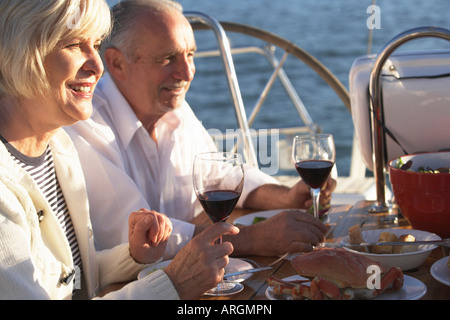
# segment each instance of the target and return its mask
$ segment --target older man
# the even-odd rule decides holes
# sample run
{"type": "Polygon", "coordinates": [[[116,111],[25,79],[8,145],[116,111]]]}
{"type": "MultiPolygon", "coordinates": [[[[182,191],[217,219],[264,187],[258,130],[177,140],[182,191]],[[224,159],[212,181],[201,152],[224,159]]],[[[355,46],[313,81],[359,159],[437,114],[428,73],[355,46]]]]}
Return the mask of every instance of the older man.
{"type": "MultiPolygon", "coordinates": [[[[186,241],[196,232],[194,226],[187,223],[201,211],[192,188],[192,165],[194,154],[217,149],[210,136],[195,116],[185,100],[185,96],[194,77],[195,67],[193,59],[196,45],[193,32],[178,3],[165,0],[121,1],[114,9],[115,28],[104,53],[104,60],[109,72],[103,78],[97,88],[94,103],[95,111],[91,120],[78,124],[69,130],[80,154],[85,172],[88,187],[102,185],[106,193],[90,197],[95,214],[92,218],[97,241],[100,247],[109,247],[120,238],[120,225],[126,217],[112,216],[108,207],[123,206],[124,216],[130,206],[150,207],[165,214],[173,220],[175,234],[179,234],[179,241],[186,241]],[[93,148],[97,150],[97,157],[85,151],[93,148]],[[126,177],[122,179],[118,177],[124,173],[126,177]]],[[[291,251],[306,251],[323,239],[325,228],[321,222],[298,210],[280,214],[259,224],[242,229],[240,233],[229,238],[235,248],[235,254],[249,254],[272,255],[291,251]]],[[[311,203],[308,187],[301,180],[291,188],[279,185],[276,180],[254,167],[247,167],[244,191],[237,206],[263,209],[304,208],[311,203]]],[[[337,183],[331,178],[322,193],[322,200],[328,202],[337,183]]]]}

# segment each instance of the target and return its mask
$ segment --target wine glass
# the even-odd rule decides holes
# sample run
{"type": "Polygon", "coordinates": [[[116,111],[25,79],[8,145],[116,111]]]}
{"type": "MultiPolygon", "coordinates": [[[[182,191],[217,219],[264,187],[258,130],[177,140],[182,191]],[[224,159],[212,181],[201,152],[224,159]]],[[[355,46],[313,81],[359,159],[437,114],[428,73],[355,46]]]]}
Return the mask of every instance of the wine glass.
{"type": "MultiPolygon", "coordinates": [[[[198,154],[194,157],[193,174],[193,186],[197,197],[205,211],[213,223],[225,222],[231,213],[240,198],[244,183],[244,171],[242,158],[239,154],[230,152],[207,152],[198,154]]],[[[239,283],[222,281],[214,288],[204,294],[217,296],[228,295],[239,292],[243,289],[243,285],[239,283]]],[[[217,243],[221,243],[222,239],[220,236],[217,243]]]]}
{"type": "Polygon", "coordinates": [[[335,159],[335,147],[333,137],[331,134],[315,134],[309,135],[296,136],[293,141],[293,149],[292,151],[296,169],[299,174],[305,183],[310,189],[313,200],[314,216],[319,219],[319,198],[321,188],[327,180],[330,173],[334,165],[335,159]]]}

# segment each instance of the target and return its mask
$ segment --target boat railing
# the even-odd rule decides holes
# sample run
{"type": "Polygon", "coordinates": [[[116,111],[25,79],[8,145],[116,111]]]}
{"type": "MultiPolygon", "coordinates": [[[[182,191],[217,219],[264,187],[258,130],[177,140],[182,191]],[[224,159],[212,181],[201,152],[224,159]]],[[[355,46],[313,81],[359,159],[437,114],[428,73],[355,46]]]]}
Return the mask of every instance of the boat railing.
{"type": "MultiPolygon", "coordinates": [[[[270,44],[266,44],[261,47],[257,46],[251,46],[231,48],[231,52],[232,56],[243,54],[250,54],[255,53],[264,57],[269,63],[273,70],[264,88],[259,95],[248,118],[248,125],[250,129],[250,135],[252,139],[257,141],[258,131],[251,129],[255,119],[261,110],[261,108],[276,80],[278,77],[304,124],[303,126],[277,128],[279,134],[283,136],[293,137],[297,134],[308,134],[321,132],[321,128],[314,122],[304,104],[283,68],[284,62],[289,54],[285,53],[279,62],[275,54],[276,47],[270,44]]],[[[232,132],[228,133],[212,133],[214,140],[223,140],[228,139],[236,141],[240,141],[238,132],[232,132]]],[[[221,55],[220,50],[207,50],[196,53],[196,58],[203,58],[216,57],[221,55]]],[[[281,169],[288,169],[286,162],[280,161],[281,169]]],[[[234,151],[239,147],[235,144],[234,151]]],[[[283,143],[277,147],[284,146],[283,143]]],[[[268,133],[270,135],[270,128],[268,133]]],[[[227,75],[229,78],[231,75],[227,75]]]]}
{"type": "Polygon", "coordinates": [[[371,211],[374,213],[387,211],[389,207],[386,201],[386,183],[387,161],[385,152],[386,148],[386,143],[384,137],[384,129],[381,124],[383,123],[383,104],[381,95],[381,75],[383,66],[391,54],[399,47],[405,43],[415,39],[427,37],[432,37],[444,39],[450,41],[450,31],[446,29],[433,27],[419,27],[403,32],[395,37],[382,48],[376,59],[370,74],[369,85],[369,104],[372,128],[372,147],[374,168],[373,169],[375,178],[377,199],[371,211]]]}
{"type": "MultiPolygon", "coordinates": [[[[289,54],[286,51],[279,62],[275,54],[276,46],[267,43],[261,47],[257,46],[252,46],[231,48],[232,57],[241,54],[247,54],[256,53],[266,58],[273,69],[273,72],[264,88],[259,96],[257,101],[248,119],[248,123],[251,128],[254,120],[260,111],[263,104],[266,99],[269,92],[277,78],[279,79],[290,98],[294,106],[306,127],[304,131],[309,133],[320,132],[320,128],[315,124],[301,99],[283,68],[284,63],[289,54]]],[[[196,53],[196,57],[201,58],[212,57],[216,57],[221,55],[220,50],[207,50],[196,53]]]]}
{"type": "MultiPolygon", "coordinates": [[[[293,165],[289,162],[292,137],[298,134],[314,133],[321,132],[321,128],[313,120],[291,81],[283,68],[286,60],[289,55],[295,56],[322,78],[337,95],[351,114],[350,99],[348,91],[342,84],[322,63],[305,51],[289,41],[260,29],[249,26],[227,22],[219,22],[212,17],[199,12],[184,12],[186,16],[193,26],[194,30],[212,29],[218,43],[218,49],[197,51],[194,58],[221,57],[224,64],[225,75],[231,91],[231,96],[240,129],[244,134],[245,148],[251,148],[250,156],[254,164],[258,165],[258,159],[253,142],[255,135],[259,135],[259,130],[252,130],[251,127],[276,80],[280,81],[302,121],[302,125],[287,128],[283,127],[277,128],[279,135],[286,137],[278,142],[278,151],[281,155],[279,161],[280,169],[293,170],[293,165]],[[257,53],[266,59],[271,69],[267,82],[258,97],[249,117],[247,117],[237,78],[233,60],[233,56],[246,54],[257,53]],[[262,40],[263,44],[259,46],[251,45],[231,48],[225,30],[227,31],[239,33],[262,40]],[[281,49],[280,60],[275,53],[277,49],[281,49]]],[[[338,183],[344,193],[358,193],[362,190],[367,189],[372,182],[373,178],[366,178],[366,168],[361,158],[358,145],[354,142],[350,170],[350,175],[344,183],[338,183]],[[355,183],[358,179],[361,184],[355,183]]],[[[232,132],[225,134],[218,132],[212,137],[218,140],[229,139],[236,139],[232,132]]],[[[291,184],[290,177],[286,176],[277,176],[283,183],[291,184]]]]}
{"type": "Polygon", "coordinates": [[[198,21],[208,25],[213,31],[217,39],[227,78],[233,103],[235,108],[236,114],[244,143],[245,144],[244,153],[247,162],[251,164],[257,164],[257,158],[250,134],[248,122],[236,74],[229,42],[226,34],[220,23],[215,19],[205,14],[198,12],[184,12],[189,21],[198,21]]]}

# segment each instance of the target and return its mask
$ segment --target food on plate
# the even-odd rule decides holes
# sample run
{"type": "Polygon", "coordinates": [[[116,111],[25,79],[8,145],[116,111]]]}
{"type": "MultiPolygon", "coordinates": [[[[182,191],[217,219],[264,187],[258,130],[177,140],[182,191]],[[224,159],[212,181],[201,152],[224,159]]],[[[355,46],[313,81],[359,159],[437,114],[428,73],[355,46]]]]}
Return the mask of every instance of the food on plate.
{"type": "MultiPolygon", "coordinates": [[[[319,219],[323,217],[327,214],[331,207],[330,203],[324,204],[320,203],[319,206],[319,212],[318,210],[319,215],[319,219]]],[[[314,207],[312,204],[311,206],[307,211],[309,214],[314,215],[314,207]]]]}
{"type": "MultiPolygon", "coordinates": [[[[348,229],[349,237],[349,243],[352,244],[359,244],[365,242],[363,238],[361,228],[359,224],[353,226],[348,229]]],[[[351,248],[357,251],[369,253],[369,249],[365,246],[361,246],[359,247],[355,247],[351,248]]]]}
{"type": "MultiPolygon", "coordinates": [[[[416,251],[418,250],[417,245],[406,245],[402,246],[393,246],[393,252],[391,253],[403,253],[416,251]]],[[[416,240],[414,236],[410,234],[404,234],[399,237],[398,236],[398,241],[403,242],[415,242],[416,240]]]]}
{"type": "MultiPolygon", "coordinates": [[[[352,247],[354,250],[368,253],[383,254],[396,254],[417,251],[418,249],[417,245],[406,245],[407,242],[413,242],[416,240],[414,236],[410,234],[404,234],[397,237],[397,235],[393,233],[388,231],[383,231],[380,235],[377,242],[405,242],[405,245],[398,245],[394,246],[386,245],[381,245],[368,247],[364,246],[358,247],[352,247]]],[[[349,244],[358,244],[366,242],[364,239],[359,225],[354,225],[348,229],[349,239],[349,244]]]]}
{"type": "Polygon", "coordinates": [[[273,287],[274,295],[283,294],[291,295],[293,299],[307,299],[320,300],[327,299],[338,300],[369,299],[388,291],[397,291],[401,289],[403,285],[403,273],[401,269],[397,267],[392,267],[388,269],[383,268],[380,264],[362,255],[341,249],[322,248],[296,257],[290,262],[299,275],[310,279],[310,285],[305,284],[306,281],[297,281],[291,282],[272,277],[268,281],[269,285],[273,287]],[[371,271],[374,267],[381,271],[381,278],[379,282],[380,286],[372,285],[368,285],[373,283],[369,277],[375,277],[371,271]]]}
{"type": "MultiPolygon", "coordinates": [[[[378,242],[396,242],[399,240],[396,234],[389,232],[386,231],[381,233],[379,237],[378,242]]],[[[382,245],[378,246],[374,246],[370,249],[372,253],[384,254],[388,254],[393,253],[394,249],[394,246],[385,246],[382,245]]]]}
{"type": "Polygon", "coordinates": [[[164,270],[165,267],[156,267],[150,270],[148,270],[150,271],[146,274],[149,275],[159,270],[164,270]]]}
{"type": "Polygon", "coordinates": [[[450,173],[450,167],[440,167],[436,169],[434,169],[428,166],[425,167],[423,166],[418,167],[416,171],[411,169],[413,162],[414,161],[410,160],[405,163],[404,163],[402,158],[400,157],[397,162],[397,166],[396,166],[398,169],[416,172],[423,173],[450,173]]]}
{"type": "Polygon", "coordinates": [[[258,223],[267,219],[268,218],[262,217],[255,217],[252,222],[252,224],[254,224],[258,223]]]}
{"type": "Polygon", "coordinates": [[[418,170],[418,172],[423,173],[450,173],[450,168],[448,167],[442,167],[435,169],[433,169],[429,167],[419,167],[418,170]]]}

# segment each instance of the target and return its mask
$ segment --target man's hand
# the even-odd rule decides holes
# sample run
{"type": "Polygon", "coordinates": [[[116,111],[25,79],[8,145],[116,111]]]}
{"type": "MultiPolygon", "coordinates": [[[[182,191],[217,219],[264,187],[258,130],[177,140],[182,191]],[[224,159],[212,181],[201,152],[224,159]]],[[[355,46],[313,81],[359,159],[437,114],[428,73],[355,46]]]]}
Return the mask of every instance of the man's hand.
{"type": "Polygon", "coordinates": [[[191,299],[196,298],[213,287],[222,280],[224,273],[224,269],[229,261],[228,257],[233,251],[232,243],[226,242],[219,244],[214,243],[221,236],[227,234],[237,234],[240,229],[230,224],[221,222],[213,224],[191,240],[186,246],[182,248],[169,265],[164,270],[171,280],[175,287],[181,299],[191,299]]]}
{"type": "Polygon", "coordinates": [[[241,232],[237,235],[227,237],[227,240],[232,242],[235,248],[235,255],[244,255],[251,254],[265,256],[272,256],[281,255],[287,252],[300,252],[311,251],[313,247],[323,240],[327,229],[323,223],[304,211],[295,210],[280,210],[280,213],[268,219],[250,226],[242,227],[241,232]]]}
{"type": "MultiPolygon", "coordinates": [[[[286,186],[274,184],[266,184],[259,187],[252,191],[247,197],[244,203],[244,207],[248,208],[264,210],[283,209],[295,208],[302,209],[308,209],[313,204],[310,190],[303,180],[300,180],[290,188],[286,186]]],[[[338,183],[332,178],[330,176],[322,188],[319,200],[321,204],[327,204],[331,201],[332,194],[338,183]]]]}

